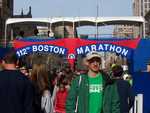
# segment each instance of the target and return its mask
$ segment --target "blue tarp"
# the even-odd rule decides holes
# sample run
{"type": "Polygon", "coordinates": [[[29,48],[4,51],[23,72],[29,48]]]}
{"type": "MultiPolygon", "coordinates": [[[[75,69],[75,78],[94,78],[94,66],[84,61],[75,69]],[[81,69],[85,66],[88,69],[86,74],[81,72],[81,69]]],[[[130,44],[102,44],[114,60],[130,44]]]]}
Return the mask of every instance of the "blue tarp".
{"type": "Polygon", "coordinates": [[[137,72],[141,71],[146,70],[146,64],[150,59],[150,39],[141,39],[139,44],[138,45],[137,49],[134,50],[133,57],[131,63],[133,66],[133,72],[137,72]]]}
{"type": "Polygon", "coordinates": [[[6,51],[4,50],[6,49],[1,47],[0,50],[0,59],[2,59],[6,51]]]}
{"type": "Polygon", "coordinates": [[[4,56],[4,55],[11,49],[7,47],[7,48],[0,47],[0,61],[4,56]]]}
{"type": "Polygon", "coordinates": [[[150,72],[137,72],[133,73],[133,88],[136,94],[143,94],[143,106],[144,110],[143,108],[143,113],[150,113],[150,87],[149,89],[150,85],[150,72]]]}

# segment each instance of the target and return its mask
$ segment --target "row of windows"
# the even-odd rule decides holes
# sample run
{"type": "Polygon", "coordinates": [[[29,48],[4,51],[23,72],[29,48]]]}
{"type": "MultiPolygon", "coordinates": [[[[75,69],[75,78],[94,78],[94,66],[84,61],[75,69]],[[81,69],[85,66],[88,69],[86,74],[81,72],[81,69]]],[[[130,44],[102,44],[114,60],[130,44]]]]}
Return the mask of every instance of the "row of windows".
{"type": "Polygon", "coordinates": [[[2,7],[2,0],[0,0],[0,7],[2,7]]]}
{"type": "Polygon", "coordinates": [[[146,0],[143,2],[150,2],[150,0],[146,0]]]}
{"type": "Polygon", "coordinates": [[[2,16],[2,9],[0,7],[0,19],[2,16]]]}
{"type": "Polygon", "coordinates": [[[150,3],[145,3],[145,8],[150,8],[150,3]]]}

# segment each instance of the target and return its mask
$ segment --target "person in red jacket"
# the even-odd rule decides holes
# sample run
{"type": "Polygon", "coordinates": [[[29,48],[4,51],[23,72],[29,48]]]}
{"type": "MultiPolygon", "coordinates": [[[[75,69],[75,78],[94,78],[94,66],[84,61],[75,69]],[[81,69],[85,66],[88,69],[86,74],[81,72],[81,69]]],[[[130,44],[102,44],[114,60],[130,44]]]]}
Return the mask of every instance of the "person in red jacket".
{"type": "Polygon", "coordinates": [[[64,83],[60,83],[59,85],[59,89],[56,94],[56,96],[54,100],[54,113],[66,113],[65,106],[68,93],[68,91],[65,87],[65,84],[64,83]]]}

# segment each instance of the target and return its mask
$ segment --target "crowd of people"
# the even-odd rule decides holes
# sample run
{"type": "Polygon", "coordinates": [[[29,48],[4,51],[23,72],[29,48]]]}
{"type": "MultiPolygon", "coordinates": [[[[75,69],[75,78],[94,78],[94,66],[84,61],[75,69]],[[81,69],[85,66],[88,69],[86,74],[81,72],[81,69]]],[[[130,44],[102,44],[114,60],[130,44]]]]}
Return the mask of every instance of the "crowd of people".
{"type": "MultiPolygon", "coordinates": [[[[46,31],[48,32],[43,34],[42,33],[41,34],[37,28],[36,28],[32,31],[31,35],[35,37],[40,36],[46,37],[45,36],[49,37],[53,37],[54,35],[54,33],[50,30],[46,31]]],[[[21,30],[21,32],[20,30],[18,34],[16,34],[16,39],[22,39],[28,36],[29,35],[24,32],[26,31],[21,30]]]]}
{"type": "Polygon", "coordinates": [[[29,70],[25,65],[19,65],[21,64],[17,57],[14,49],[8,49],[1,59],[0,82],[0,111],[3,113],[128,113],[134,103],[134,93],[132,89],[131,84],[123,79],[123,70],[122,66],[118,65],[114,65],[111,70],[111,74],[104,72],[101,68],[101,55],[95,51],[89,52],[86,56],[84,60],[87,70],[83,72],[75,71],[72,70],[69,65],[64,67],[63,69],[54,69],[50,71],[47,66],[39,61],[35,62],[29,70]]]}

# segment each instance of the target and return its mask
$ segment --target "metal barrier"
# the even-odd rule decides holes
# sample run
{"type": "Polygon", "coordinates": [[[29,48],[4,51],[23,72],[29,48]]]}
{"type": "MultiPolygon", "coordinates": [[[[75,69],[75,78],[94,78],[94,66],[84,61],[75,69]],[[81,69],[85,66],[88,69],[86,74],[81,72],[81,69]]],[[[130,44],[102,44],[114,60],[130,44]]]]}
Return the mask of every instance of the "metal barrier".
{"type": "Polygon", "coordinates": [[[137,96],[135,98],[134,107],[132,108],[131,109],[129,113],[143,113],[143,94],[137,94],[137,96]]]}

